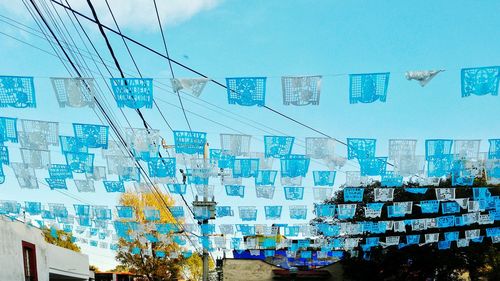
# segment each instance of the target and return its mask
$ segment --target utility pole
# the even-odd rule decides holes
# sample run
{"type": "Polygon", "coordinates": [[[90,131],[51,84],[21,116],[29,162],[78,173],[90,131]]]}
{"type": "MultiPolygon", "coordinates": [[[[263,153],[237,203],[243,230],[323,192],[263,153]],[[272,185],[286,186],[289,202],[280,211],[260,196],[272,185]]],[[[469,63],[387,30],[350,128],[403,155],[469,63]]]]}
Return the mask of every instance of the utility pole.
{"type": "MultiPolygon", "coordinates": [[[[203,200],[200,202],[197,194],[193,203],[193,208],[208,208],[209,214],[209,218],[204,218],[198,219],[199,224],[202,225],[202,238],[205,242],[208,236],[203,225],[206,225],[210,219],[215,219],[215,209],[216,203],[214,197],[208,199],[208,185],[204,184],[204,193],[203,200]]],[[[202,260],[203,262],[203,270],[202,281],[208,281],[209,269],[209,253],[207,247],[203,246],[202,260]]],[[[205,143],[203,159],[203,165],[202,169],[206,172],[211,168],[208,162],[209,148],[209,144],[205,143]]],[[[203,175],[208,177],[210,175],[203,175]]]]}

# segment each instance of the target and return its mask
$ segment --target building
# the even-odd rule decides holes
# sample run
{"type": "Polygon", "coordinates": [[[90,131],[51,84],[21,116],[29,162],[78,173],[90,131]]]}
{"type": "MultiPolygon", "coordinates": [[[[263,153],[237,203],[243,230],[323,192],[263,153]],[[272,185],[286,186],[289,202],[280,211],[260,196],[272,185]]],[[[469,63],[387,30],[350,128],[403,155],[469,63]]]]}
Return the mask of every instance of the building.
{"type": "Polygon", "coordinates": [[[126,272],[96,272],[95,275],[95,281],[133,281],[137,280],[139,276],[126,272]]]}
{"type": "Polygon", "coordinates": [[[53,245],[45,241],[41,230],[28,224],[0,215],[0,280],[11,281],[23,280],[28,281],[88,281],[90,277],[88,256],[83,254],[53,245]]]}
{"type": "MultiPolygon", "coordinates": [[[[280,275],[276,273],[284,270],[277,266],[268,263],[262,260],[252,259],[235,259],[227,258],[222,261],[222,273],[223,277],[218,280],[231,281],[262,281],[285,280],[301,280],[336,281],[347,280],[343,278],[343,272],[341,264],[337,263],[317,269],[317,271],[328,272],[327,277],[321,277],[326,274],[308,274],[312,276],[307,276],[307,274],[299,274],[297,278],[284,277],[280,279],[280,275]]],[[[303,273],[314,273],[315,270],[313,270],[303,273]]]]}

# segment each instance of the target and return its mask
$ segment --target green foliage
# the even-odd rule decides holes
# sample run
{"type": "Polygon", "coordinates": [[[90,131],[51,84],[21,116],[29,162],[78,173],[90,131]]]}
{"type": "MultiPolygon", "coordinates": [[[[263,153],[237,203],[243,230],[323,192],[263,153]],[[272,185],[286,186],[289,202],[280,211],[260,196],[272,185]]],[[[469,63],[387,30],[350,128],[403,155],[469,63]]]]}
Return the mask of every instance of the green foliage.
{"type": "MultiPolygon", "coordinates": [[[[482,243],[475,243],[471,241],[469,247],[459,248],[453,246],[447,250],[438,250],[436,245],[412,245],[399,249],[395,246],[386,248],[375,247],[365,254],[360,250],[359,255],[353,256],[348,255],[341,261],[344,271],[344,276],[350,280],[428,280],[464,280],[460,279],[469,276],[471,280],[500,280],[500,245],[491,243],[490,239],[485,238],[482,243]]],[[[406,192],[401,188],[396,188],[394,194],[394,201],[408,201],[435,200],[435,193],[431,189],[423,195],[417,195],[406,192]]],[[[363,208],[357,208],[356,215],[350,222],[385,220],[392,220],[387,217],[387,209],[383,207],[381,218],[373,219],[365,218],[363,208]]],[[[363,202],[374,202],[374,188],[380,187],[380,182],[374,182],[373,184],[365,188],[363,202]]],[[[472,190],[467,187],[456,187],[456,198],[472,197],[472,190]]],[[[425,217],[440,216],[440,214],[421,214],[417,209],[410,215],[406,215],[403,219],[416,219],[425,217]]],[[[344,203],[342,189],[331,199],[324,203],[340,204],[344,203]]],[[[446,231],[455,231],[467,229],[484,228],[485,226],[472,225],[474,226],[447,228],[446,231]]],[[[335,222],[333,218],[316,218],[310,222],[314,224],[320,222],[335,222]]],[[[406,232],[401,235],[437,232],[435,229],[421,232],[413,232],[408,227],[406,232]]],[[[440,181],[439,187],[451,187],[451,180],[440,181]]],[[[487,186],[485,181],[480,178],[474,182],[474,186],[487,186]]],[[[493,196],[500,194],[500,187],[489,188],[493,196]]],[[[398,235],[402,234],[388,231],[384,234],[378,234],[372,236],[398,235]]]]}
{"type": "Polygon", "coordinates": [[[128,266],[121,265],[117,265],[114,269],[110,270],[113,272],[130,272],[130,268],[126,267],[128,266]]]}
{"type": "MultiPolygon", "coordinates": [[[[186,260],[185,267],[187,271],[185,274],[189,281],[196,281],[201,280],[203,271],[202,262],[202,257],[199,253],[194,253],[192,256],[187,259],[186,260]]],[[[211,258],[209,258],[209,269],[211,269],[215,268],[215,264],[211,258]]]]}
{"type": "Polygon", "coordinates": [[[149,281],[160,281],[177,280],[180,276],[181,271],[185,262],[184,258],[159,258],[153,255],[149,255],[143,251],[139,254],[134,254],[121,247],[116,256],[116,258],[124,267],[129,268],[131,272],[145,277],[149,281]]]}
{"type": "Polygon", "coordinates": [[[73,237],[71,233],[68,233],[62,230],[56,230],[57,234],[55,238],[52,234],[52,230],[48,228],[43,228],[42,231],[45,241],[51,244],[52,244],[77,252],[81,252],[80,247],[76,245],[73,241],[73,237]]]}
{"type": "Polygon", "coordinates": [[[91,271],[98,272],[99,270],[97,266],[93,265],[89,265],[89,270],[91,271]]]}
{"type": "Polygon", "coordinates": [[[366,260],[361,257],[348,257],[341,261],[344,271],[345,277],[354,280],[386,280],[392,278],[392,280],[425,280],[430,277],[430,280],[460,280],[461,277],[469,275],[470,280],[480,280],[480,278],[485,278],[482,280],[500,280],[500,275],[499,271],[500,265],[500,246],[489,243],[491,242],[475,243],[471,242],[471,246],[463,248],[452,248],[448,250],[438,250],[435,245],[426,245],[420,246],[416,245],[410,246],[400,249],[396,247],[390,247],[386,249],[376,248],[372,249],[370,255],[370,259],[366,260]]]}
{"type": "Polygon", "coordinates": [[[151,224],[145,220],[143,212],[145,208],[153,208],[160,211],[160,219],[159,223],[177,223],[163,204],[166,202],[168,206],[173,206],[173,200],[163,193],[163,200],[158,201],[155,195],[146,193],[137,194],[133,193],[124,193],[120,199],[120,205],[134,207],[136,220],[144,227],[142,234],[134,234],[134,239],[127,241],[120,239],[118,245],[119,247],[116,256],[116,260],[120,262],[120,266],[135,274],[143,276],[147,281],[158,281],[177,280],[183,275],[196,275],[199,271],[201,267],[200,263],[194,261],[195,258],[191,259],[185,259],[181,254],[183,250],[178,244],[172,242],[172,237],[177,233],[172,233],[164,235],[156,232],[151,224]],[[156,242],[147,242],[143,235],[145,233],[153,235],[160,241],[156,242]],[[167,257],[158,257],[156,254],[157,250],[166,253],[167,257]],[[133,253],[133,249],[138,249],[139,253],[133,253]]]}

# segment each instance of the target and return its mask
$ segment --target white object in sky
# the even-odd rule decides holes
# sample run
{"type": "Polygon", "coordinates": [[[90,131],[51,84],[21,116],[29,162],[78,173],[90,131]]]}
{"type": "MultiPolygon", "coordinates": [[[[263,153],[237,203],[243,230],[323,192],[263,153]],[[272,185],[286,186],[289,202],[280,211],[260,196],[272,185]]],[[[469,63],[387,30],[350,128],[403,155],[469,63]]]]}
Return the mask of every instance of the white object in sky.
{"type": "Polygon", "coordinates": [[[418,81],[421,86],[423,87],[439,73],[445,71],[443,70],[429,70],[427,71],[408,71],[404,74],[408,80],[414,80],[418,81]]]}

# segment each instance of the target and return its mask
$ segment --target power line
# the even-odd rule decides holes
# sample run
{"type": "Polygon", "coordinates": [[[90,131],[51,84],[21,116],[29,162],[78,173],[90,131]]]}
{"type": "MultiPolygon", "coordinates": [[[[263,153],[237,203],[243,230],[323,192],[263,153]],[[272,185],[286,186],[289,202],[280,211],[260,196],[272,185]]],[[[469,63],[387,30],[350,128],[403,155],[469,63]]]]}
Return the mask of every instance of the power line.
{"type": "MultiPolygon", "coordinates": [[[[79,77],[82,77],[80,72],[73,62],[50,26],[34,1],[35,0],[30,0],[32,5],[52,35],[70,63],[73,68],[79,77]]],[[[124,146],[127,147],[125,140],[121,136],[121,135],[115,126],[113,122],[102,107],[99,101],[94,97],[97,104],[104,116],[107,117],[108,122],[119,138],[124,146]]],[[[169,206],[166,203],[159,192],[156,189],[153,182],[149,178],[141,165],[136,160],[136,164],[141,171],[146,177],[149,181],[154,195],[156,190],[160,194],[159,198],[163,201],[164,205],[169,212],[172,213],[169,206]]],[[[187,237],[196,249],[196,247],[189,236],[187,237]]],[[[178,223],[183,231],[185,227],[178,223]]],[[[132,151],[128,150],[132,158],[133,156],[132,151]]]]}
{"type": "MultiPolygon", "coordinates": [[[[273,133],[267,130],[257,127],[256,126],[251,124],[252,123],[257,124],[257,125],[262,127],[273,131],[278,134],[285,135],[289,135],[286,133],[281,131],[254,120],[245,116],[237,114],[224,108],[223,108],[216,104],[209,102],[198,97],[196,97],[196,101],[197,99],[205,104],[212,106],[218,109],[218,110],[207,107],[206,109],[216,112],[225,116],[230,117],[230,116],[222,112],[227,112],[227,113],[232,115],[233,120],[235,120],[245,125],[259,130],[266,133],[267,134],[273,134],[273,133]],[[244,120],[235,119],[234,117],[238,117],[244,120]]],[[[172,92],[170,92],[166,89],[157,85],[158,84],[163,85],[167,87],[172,88],[170,85],[160,82],[162,81],[157,81],[156,85],[153,86],[172,94],[176,95],[176,93],[172,92]]],[[[85,30],[84,30],[75,14],[74,13],[75,18],[78,22],[83,31],[92,45],[95,51],[96,51],[85,30]]],[[[101,62],[106,68],[110,74],[110,76],[112,76],[107,65],[103,60],[101,56],[97,53],[102,62],[101,62]]],[[[195,101],[195,100],[188,99],[190,102],[201,106],[201,104],[200,103],[195,101]]],[[[306,147],[305,146],[298,143],[301,140],[297,140],[297,145],[302,147],[306,147]]],[[[234,131],[239,131],[225,125],[225,128],[226,127],[234,131]]],[[[164,119],[165,119],[163,114],[161,110],[159,110],[160,113],[164,119]]],[[[155,106],[159,109],[155,98],[155,106]]],[[[9,18],[7,19],[11,20],[19,24],[21,24],[9,18]]],[[[14,25],[10,24],[16,28],[20,28],[14,25]]],[[[7,18],[7,17],[0,15],[2,17],[3,17],[7,18]]],[[[105,85],[109,88],[108,84],[105,85]]],[[[354,167],[356,167],[350,164],[348,164],[354,167]]],[[[134,60],[132,56],[133,61],[135,61],[135,58],[134,60]]],[[[122,39],[125,43],[124,39],[123,38],[122,39]]],[[[169,129],[173,130],[171,127],[169,129]]],[[[169,125],[168,123],[167,121],[167,125],[169,125]]],[[[78,47],[74,47],[77,48],[78,50],[78,47]]],[[[128,46],[126,43],[126,46],[128,46]]],[[[191,96],[186,96],[189,97],[191,96]]]]}
{"type": "MultiPolygon", "coordinates": [[[[137,72],[141,78],[143,77],[141,72],[135,59],[131,52],[131,51],[127,43],[123,37],[121,37],[122,40],[131,59],[132,60],[137,72]]],[[[153,100],[154,104],[164,121],[172,132],[173,132],[173,128],[172,127],[159,107],[156,102],[156,100],[153,100]]],[[[106,3],[109,11],[118,30],[121,32],[120,28],[117,22],[113,12],[107,0],[106,1],[106,3]]],[[[184,196],[181,193],[181,197],[183,201],[193,216],[195,214],[194,213],[190,206],[187,202],[184,196]]],[[[160,152],[158,152],[159,157],[164,161],[162,156],[160,152]]],[[[168,150],[166,154],[169,154],[168,150]]],[[[188,124],[189,126],[189,121],[188,124]]],[[[176,181],[177,183],[177,178],[176,181]]]]}
{"type": "MultiPolygon", "coordinates": [[[[278,130],[244,116],[241,116],[225,109],[217,105],[201,99],[197,98],[199,100],[207,104],[215,107],[221,110],[237,117],[242,118],[256,124],[274,131],[280,134],[287,135],[287,134],[278,130]]],[[[75,14],[73,14],[75,18],[79,24],[82,30],[99,57],[102,63],[106,68],[110,74],[111,74],[107,65],[103,60],[103,59],[97,51],[95,47],[85,31],[81,25],[80,21],[78,19],[75,14]]],[[[242,133],[241,131],[237,130],[213,120],[191,112],[191,113],[201,117],[201,118],[205,118],[209,121],[227,128],[236,132],[242,133]]],[[[274,134],[270,132],[246,122],[242,121],[243,120],[233,119],[244,124],[265,132],[269,134],[274,134]]],[[[210,110],[224,115],[230,117],[224,113],[218,111],[207,107],[210,110]]],[[[159,111],[162,116],[164,117],[156,102],[155,101],[155,105],[159,111]]],[[[155,85],[158,89],[169,91],[159,86],[155,85]]],[[[193,100],[189,102],[199,105],[201,104],[193,100]]],[[[348,162],[346,164],[356,168],[356,167],[348,162]]],[[[179,107],[173,105],[165,101],[163,101],[170,105],[179,108],[179,107]]],[[[304,147],[306,146],[297,143],[297,145],[304,147]]],[[[158,83],[167,86],[169,86],[165,84],[160,82],[158,83]]],[[[324,163],[319,163],[322,165],[327,165],[324,163]]],[[[120,110],[123,115],[123,111],[120,108],[120,110]]],[[[92,55],[91,59],[95,62],[96,61],[92,59],[93,55],[92,55]]],[[[106,85],[111,92],[107,83],[106,85]]],[[[130,127],[130,122],[127,121],[130,127]]],[[[13,38],[15,39],[19,41],[19,39],[13,38]]],[[[127,119],[125,115],[123,116],[127,119]]],[[[173,129],[170,127],[171,131],[173,129]]],[[[263,140],[257,139],[261,141],[263,140]]]]}
{"type": "MultiPolygon", "coordinates": [[[[228,90],[227,86],[215,80],[210,78],[206,75],[196,70],[165,55],[138,41],[95,20],[94,20],[83,14],[73,10],[72,8],[65,5],[54,0],[50,0],[67,9],[74,11],[78,15],[88,20],[93,22],[98,25],[100,29],[105,29],[114,33],[155,54],[166,59],[171,62],[204,78],[208,79],[217,85],[227,90],[228,90]]],[[[348,146],[348,144],[333,137],[298,120],[285,114],[278,111],[268,106],[261,106],[264,108],[280,116],[297,124],[315,132],[323,136],[333,140],[342,144],[348,146]]],[[[377,159],[380,161],[384,161],[387,165],[394,166],[394,165],[382,159],[377,159]]]]}
{"type": "MultiPolygon", "coordinates": [[[[182,67],[200,76],[208,79],[217,85],[222,87],[227,90],[227,86],[215,80],[211,79],[206,75],[169,57],[128,36],[105,25],[82,14],[65,5],[54,0],[50,0],[65,8],[74,11],[78,15],[88,20],[93,22],[98,25],[101,29],[105,29],[114,33],[144,48],[153,53],[166,59],[170,62],[182,67]]],[[[277,111],[267,106],[263,107],[286,118],[319,134],[332,139],[337,140],[327,134],[322,132],[307,125],[295,119],[277,111]]],[[[347,143],[339,142],[345,145],[347,143]]]]}
{"type": "MultiPolygon", "coordinates": [[[[159,14],[157,7],[156,0],[153,0],[157,18],[158,24],[162,38],[163,43],[165,50],[166,56],[169,58],[169,54],[165,36],[161,22],[159,14]]],[[[180,105],[181,106],[184,117],[190,131],[192,131],[192,129],[186,114],[182,100],[178,89],[173,89],[176,94],[177,94],[180,105]]],[[[170,59],[168,61],[168,62],[170,70],[172,77],[172,79],[175,79],[175,75],[173,69],[170,59]]]]}
{"type": "MultiPolygon", "coordinates": [[[[53,55],[55,54],[53,54],[47,51],[37,47],[24,41],[11,36],[2,32],[0,32],[1,33],[11,38],[23,43],[28,44],[28,45],[40,50],[48,54],[53,55]]],[[[81,202],[84,202],[79,199],[75,197],[71,196],[68,194],[67,194],[60,192],[62,194],[69,197],[76,199],[81,202]]],[[[64,64],[63,59],[61,58],[57,55],[54,56],[58,57],[60,58],[62,63],[64,64]]],[[[50,39],[49,41],[48,38],[46,39],[50,44],[50,39]]],[[[197,234],[189,232],[192,234],[196,236],[196,235],[197,234]]],[[[37,22],[36,18],[33,19],[37,22]]],[[[29,9],[28,6],[27,8],[29,9]]],[[[58,189],[57,191],[59,191],[58,189]]],[[[94,61],[95,63],[95,60],[94,61]]]]}
{"type": "MultiPolygon", "coordinates": [[[[115,64],[119,71],[122,78],[125,78],[124,74],[117,59],[115,55],[112,47],[109,41],[105,32],[100,24],[98,24],[100,32],[103,37],[105,41],[109,51],[115,63],[115,64]]],[[[88,4],[97,23],[99,23],[99,20],[96,12],[91,0],[87,0],[87,4],[88,4]]],[[[139,109],[136,109],[136,111],[142,120],[145,128],[149,131],[150,126],[148,124],[144,118],[144,117],[139,109]]],[[[143,173],[151,183],[153,188],[156,189],[151,181],[144,170],[140,164],[136,161],[143,173]]],[[[156,192],[160,193],[159,197],[170,212],[171,213],[172,213],[170,209],[164,199],[161,195],[161,193],[156,190],[156,192]]],[[[188,239],[190,240],[189,236],[188,239]]],[[[181,228],[183,228],[182,225],[181,228]]]]}
{"type": "MultiPolygon", "coordinates": [[[[186,110],[188,112],[202,119],[203,120],[208,121],[228,129],[237,133],[244,134],[244,132],[217,121],[214,120],[202,115],[192,111],[186,110]]],[[[15,37],[0,31],[0,34],[22,43],[39,50],[50,55],[58,57],[56,55],[39,47],[15,37]]],[[[160,98],[155,98],[159,101],[176,108],[181,109],[180,107],[160,98]]],[[[260,128],[254,126],[248,123],[238,120],[240,122],[247,125],[255,128],[264,132],[267,132],[260,128]]],[[[315,162],[321,165],[326,165],[321,162],[313,161],[315,162]]],[[[346,163],[355,168],[356,168],[353,164],[346,163]]],[[[127,119],[128,126],[131,127],[130,123],[127,119]]],[[[209,109],[215,112],[218,112],[213,109],[209,109]]],[[[252,137],[262,142],[262,140],[252,137]]],[[[305,146],[298,144],[300,146],[305,147],[305,146]]],[[[125,119],[128,118],[124,115],[125,119]]],[[[313,158],[311,161],[315,160],[313,158]]],[[[228,113],[235,114],[230,112],[228,113]]],[[[164,89],[160,87],[160,89],[164,89]]],[[[102,72],[101,75],[102,77],[102,72]]],[[[199,103],[194,103],[197,104],[199,103]]]]}

